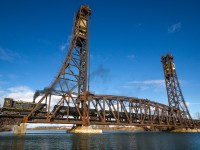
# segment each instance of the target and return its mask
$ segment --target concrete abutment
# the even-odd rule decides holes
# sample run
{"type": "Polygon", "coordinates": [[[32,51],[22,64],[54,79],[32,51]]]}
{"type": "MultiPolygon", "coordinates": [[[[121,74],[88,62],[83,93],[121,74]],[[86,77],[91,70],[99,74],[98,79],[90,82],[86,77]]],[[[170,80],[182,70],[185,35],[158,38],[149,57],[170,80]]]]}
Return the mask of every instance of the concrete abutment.
{"type": "Polygon", "coordinates": [[[13,133],[16,134],[26,134],[26,130],[27,124],[26,123],[22,123],[19,125],[14,126],[13,133]]]}

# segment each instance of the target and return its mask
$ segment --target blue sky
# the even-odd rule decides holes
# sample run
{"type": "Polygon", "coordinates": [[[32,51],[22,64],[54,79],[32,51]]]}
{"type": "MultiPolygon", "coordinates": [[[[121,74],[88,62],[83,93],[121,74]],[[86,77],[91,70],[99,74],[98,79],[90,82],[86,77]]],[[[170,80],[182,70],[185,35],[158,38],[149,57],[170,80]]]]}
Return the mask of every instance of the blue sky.
{"type": "Polygon", "coordinates": [[[166,93],[164,82],[163,70],[160,56],[169,52],[174,56],[177,72],[181,85],[182,91],[192,116],[195,116],[195,112],[200,112],[200,91],[199,93],[200,85],[200,55],[200,16],[200,2],[197,0],[156,0],[152,1],[144,0],[103,0],[99,1],[89,0],[28,0],[30,1],[22,0],[0,0],[0,92],[1,104],[4,97],[12,97],[18,99],[24,99],[31,100],[34,91],[38,89],[42,89],[50,84],[56,75],[64,59],[71,33],[74,13],[77,11],[81,4],[89,4],[92,10],[92,18],[90,26],[89,40],[90,54],[90,71],[91,77],[90,84],[91,90],[97,94],[107,94],[133,96],[148,99],[166,104],[168,103],[166,93]]]}

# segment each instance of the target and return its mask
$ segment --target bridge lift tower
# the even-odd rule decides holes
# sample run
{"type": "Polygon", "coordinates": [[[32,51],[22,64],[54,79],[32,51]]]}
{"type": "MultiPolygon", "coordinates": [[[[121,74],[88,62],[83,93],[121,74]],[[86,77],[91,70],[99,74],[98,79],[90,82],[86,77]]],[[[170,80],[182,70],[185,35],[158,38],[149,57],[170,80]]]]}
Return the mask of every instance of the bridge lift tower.
{"type": "Polygon", "coordinates": [[[37,104],[35,108],[32,110],[28,116],[24,118],[24,122],[27,122],[35,112],[38,107],[42,102],[46,101],[48,109],[47,116],[49,121],[54,118],[61,105],[71,105],[68,103],[72,103],[81,117],[82,123],[84,125],[88,125],[89,121],[88,121],[88,116],[86,110],[86,99],[88,91],[87,86],[88,88],[88,56],[89,58],[88,51],[88,24],[89,18],[91,14],[91,9],[86,5],[82,5],[74,17],[74,22],[72,34],[71,41],[65,60],[56,77],[37,104]],[[57,108],[50,112],[50,106],[53,98],[57,100],[57,108]]]}
{"type": "Polygon", "coordinates": [[[162,60],[161,61],[163,65],[165,82],[166,84],[166,88],[168,100],[169,106],[172,110],[172,111],[176,112],[174,117],[175,117],[183,124],[191,124],[192,122],[192,118],[190,114],[185,101],[182,93],[177,75],[175,66],[174,62],[173,57],[172,55],[168,53],[166,56],[162,56],[162,60]]]}

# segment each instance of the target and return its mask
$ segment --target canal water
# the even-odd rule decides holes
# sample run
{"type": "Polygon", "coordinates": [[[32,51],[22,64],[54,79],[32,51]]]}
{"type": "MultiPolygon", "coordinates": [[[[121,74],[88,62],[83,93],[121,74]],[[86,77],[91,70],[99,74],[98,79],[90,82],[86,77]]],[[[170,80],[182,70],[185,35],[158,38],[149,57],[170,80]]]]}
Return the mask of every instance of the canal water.
{"type": "Polygon", "coordinates": [[[83,150],[87,149],[92,150],[200,150],[200,133],[177,133],[155,132],[133,132],[111,131],[104,131],[103,134],[75,134],[67,133],[63,130],[52,131],[40,130],[33,130],[28,132],[25,136],[13,135],[12,132],[0,132],[0,150],[17,150],[15,149],[23,150],[21,149],[28,150],[55,150],[60,149],[60,150],[64,149],[69,150],[83,149],[83,150]]]}

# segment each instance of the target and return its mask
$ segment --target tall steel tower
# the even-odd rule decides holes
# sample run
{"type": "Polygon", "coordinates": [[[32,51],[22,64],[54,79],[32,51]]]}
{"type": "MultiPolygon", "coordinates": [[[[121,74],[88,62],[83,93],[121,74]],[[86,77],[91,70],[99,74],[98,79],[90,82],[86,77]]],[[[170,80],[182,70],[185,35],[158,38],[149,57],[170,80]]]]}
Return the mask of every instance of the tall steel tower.
{"type": "Polygon", "coordinates": [[[51,85],[47,89],[41,98],[36,106],[31,112],[26,119],[30,119],[32,115],[34,115],[37,111],[37,109],[42,102],[47,103],[47,117],[49,121],[54,118],[56,113],[60,107],[66,105],[66,106],[73,105],[76,109],[76,110],[79,115],[83,125],[87,125],[87,116],[86,99],[87,95],[88,75],[88,56],[89,58],[88,51],[88,25],[89,17],[91,14],[91,9],[86,5],[82,5],[78,11],[75,15],[71,41],[65,60],[57,75],[51,85]],[[54,106],[56,100],[56,108],[51,113],[51,103],[54,98],[54,106]]]}
{"type": "Polygon", "coordinates": [[[176,112],[176,119],[180,121],[181,124],[185,123],[189,123],[192,119],[189,112],[183,96],[180,86],[174,62],[173,57],[172,55],[168,53],[166,56],[162,56],[162,60],[161,61],[163,65],[165,81],[166,83],[166,87],[168,99],[169,106],[176,112]]]}

